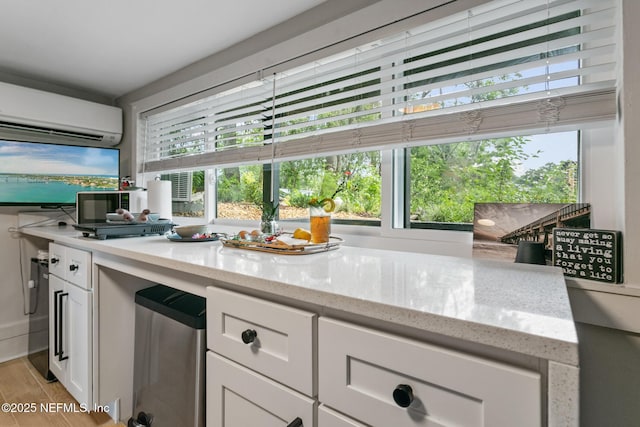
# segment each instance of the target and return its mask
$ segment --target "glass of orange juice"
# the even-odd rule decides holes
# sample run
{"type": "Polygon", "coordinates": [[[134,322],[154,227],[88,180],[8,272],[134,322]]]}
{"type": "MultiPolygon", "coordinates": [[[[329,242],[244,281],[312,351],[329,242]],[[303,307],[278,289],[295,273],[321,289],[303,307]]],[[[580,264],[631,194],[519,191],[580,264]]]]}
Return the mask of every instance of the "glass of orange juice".
{"type": "Polygon", "coordinates": [[[329,239],[331,231],[331,213],[326,211],[322,206],[317,207],[311,206],[309,207],[310,217],[310,223],[311,243],[324,243],[329,242],[329,239]]]}

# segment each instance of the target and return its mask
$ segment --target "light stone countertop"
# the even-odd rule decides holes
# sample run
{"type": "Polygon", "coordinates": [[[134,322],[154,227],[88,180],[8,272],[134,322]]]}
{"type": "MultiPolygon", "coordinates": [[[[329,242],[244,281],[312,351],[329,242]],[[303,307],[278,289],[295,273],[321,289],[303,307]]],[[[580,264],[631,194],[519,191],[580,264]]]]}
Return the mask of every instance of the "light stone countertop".
{"type": "MultiPolygon", "coordinates": [[[[406,326],[578,367],[577,337],[563,273],[560,268],[503,262],[351,247],[346,244],[334,251],[298,256],[290,256],[223,247],[220,242],[173,242],[162,236],[154,236],[100,240],[82,237],[81,233],[70,227],[23,227],[23,233],[122,259],[219,281],[239,289],[250,289],[400,325],[406,326]]],[[[230,232],[236,229],[221,226],[221,232],[230,232]]]]}

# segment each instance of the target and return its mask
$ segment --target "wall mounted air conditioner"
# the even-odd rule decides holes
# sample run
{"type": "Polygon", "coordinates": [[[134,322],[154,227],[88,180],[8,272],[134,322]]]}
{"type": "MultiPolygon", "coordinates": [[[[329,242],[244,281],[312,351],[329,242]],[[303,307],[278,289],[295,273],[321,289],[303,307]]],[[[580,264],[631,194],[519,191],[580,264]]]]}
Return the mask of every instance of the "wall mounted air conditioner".
{"type": "Polygon", "coordinates": [[[122,134],[122,110],[119,108],[61,95],[0,82],[0,137],[30,141],[53,142],[76,145],[97,146],[114,146],[120,142],[122,134]]]}

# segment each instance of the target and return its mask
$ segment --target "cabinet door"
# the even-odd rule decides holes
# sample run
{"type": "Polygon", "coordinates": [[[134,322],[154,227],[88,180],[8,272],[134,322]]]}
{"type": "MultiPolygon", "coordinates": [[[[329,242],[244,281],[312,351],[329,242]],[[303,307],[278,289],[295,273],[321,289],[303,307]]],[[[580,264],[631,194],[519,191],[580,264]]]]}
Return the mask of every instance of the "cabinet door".
{"type": "Polygon", "coordinates": [[[49,320],[49,352],[50,370],[62,384],[65,380],[67,364],[68,360],[63,358],[60,354],[60,334],[63,333],[62,327],[66,322],[61,304],[65,290],[65,281],[54,275],[49,274],[49,305],[50,309],[49,320]]]}
{"type": "Polygon", "coordinates": [[[92,339],[92,293],[62,280],[57,276],[49,275],[49,301],[51,309],[50,320],[50,343],[49,350],[51,371],[75,399],[80,403],[91,405],[92,401],[91,373],[92,369],[91,357],[92,339]]]}
{"type": "Polygon", "coordinates": [[[80,403],[91,405],[92,391],[91,384],[92,362],[91,358],[92,338],[92,292],[67,283],[66,287],[67,299],[63,304],[63,308],[68,320],[64,326],[66,331],[63,337],[63,351],[68,354],[67,379],[65,386],[71,395],[80,403]]]}
{"type": "Polygon", "coordinates": [[[504,364],[342,322],[321,318],[318,323],[319,333],[319,401],[368,425],[401,427],[430,426],[540,426],[542,417],[540,374],[504,364]]]}
{"type": "Polygon", "coordinates": [[[300,427],[314,427],[314,417],[315,401],[307,397],[210,351],[207,354],[207,389],[206,393],[207,405],[207,427],[245,427],[249,426],[270,427],[286,427],[290,425],[296,425],[300,427]],[[299,417],[300,423],[292,424],[299,417]]]}

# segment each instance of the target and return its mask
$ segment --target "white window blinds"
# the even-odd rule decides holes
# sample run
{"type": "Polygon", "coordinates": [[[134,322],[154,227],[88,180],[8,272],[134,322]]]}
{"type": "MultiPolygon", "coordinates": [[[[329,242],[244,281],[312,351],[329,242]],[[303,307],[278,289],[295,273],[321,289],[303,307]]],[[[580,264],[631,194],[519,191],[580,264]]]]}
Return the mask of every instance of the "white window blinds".
{"type": "Polygon", "coordinates": [[[616,13],[613,0],[521,0],[502,0],[487,3],[475,8],[313,63],[270,76],[185,106],[145,116],[145,171],[175,170],[289,159],[334,153],[358,151],[464,139],[473,136],[497,135],[520,130],[556,129],[615,118],[616,13]]]}

